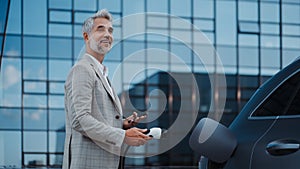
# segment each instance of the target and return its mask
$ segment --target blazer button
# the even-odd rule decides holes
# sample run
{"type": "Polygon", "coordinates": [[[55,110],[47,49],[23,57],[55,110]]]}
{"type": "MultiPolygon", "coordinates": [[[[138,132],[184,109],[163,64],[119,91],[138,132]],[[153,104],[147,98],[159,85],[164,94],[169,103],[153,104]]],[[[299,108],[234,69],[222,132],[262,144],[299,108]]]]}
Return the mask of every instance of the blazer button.
{"type": "Polygon", "coordinates": [[[118,119],[121,117],[118,115],[116,115],[115,118],[118,119]]]}

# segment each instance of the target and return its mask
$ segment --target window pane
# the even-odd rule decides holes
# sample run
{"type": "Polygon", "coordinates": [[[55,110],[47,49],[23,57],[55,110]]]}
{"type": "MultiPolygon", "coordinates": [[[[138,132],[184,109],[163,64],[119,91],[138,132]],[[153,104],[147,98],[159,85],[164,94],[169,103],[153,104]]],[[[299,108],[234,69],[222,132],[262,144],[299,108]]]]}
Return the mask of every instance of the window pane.
{"type": "Polygon", "coordinates": [[[21,1],[19,0],[12,0],[10,1],[10,5],[9,16],[7,26],[7,33],[12,33],[21,34],[21,1]]]}
{"type": "Polygon", "coordinates": [[[275,48],[279,48],[280,46],[279,37],[277,36],[263,36],[262,34],[261,39],[261,45],[260,43],[261,47],[275,48]]]}
{"type": "Polygon", "coordinates": [[[71,23],[72,19],[72,16],[71,11],[61,11],[51,10],[50,13],[50,22],[60,22],[71,23]]]}
{"type": "Polygon", "coordinates": [[[72,5],[71,6],[72,2],[73,1],[67,0],[49,0],[49,8],[60,9],[71,9],[72,5]]]}
{"type": "Polygon", "coordinates": [[[64,82],[50,82],[50,89],[49,89],[51,94],[64,94],[64,82]]]}
{"type": "Polygon", "coordinates": [[[16,168],[21,168],[21,132],[9,131],[0,131],[0,148],[1,146],[0,157],[1,161],[0,162],[0,166],[16,166],[16,168]]]}
{"type": "Polygon", "coordinates": [[[36,59],[24,59],[23,70],[23,78],[26,79],[46,80],[47,78],[47,71],[46,60],[36,59]]]}
{"type": "Polygon", "coordinates": [[[49,129],[51,130],[55,130],[64,131],[65,129],[65,113],[64,109],[60,110],[49,110],[49,129]]]}
{"type": "Polygon", "coordinates": [[[2,65],[0,75],[0,106],[13,107],[20,107],[21,105],[21,64],[20,59],[19,59],[2,58],[2,65]]]}
{"type": "Polygon", "coordinates": [[[47,53],[47,44],[46,38],[32,37],[24,37],[23,45],[24,49],[24,56],[33,57],[46,57],[47,53]]]}
{"type": "Polygon", "coordinates": [[[46,95],[36,95],[24,94],[23,97],[23,105],[24,107],[37,108],[46,108],[47,104],[47,100],[46,95]]]}
{"type": "Polygon", "coordinates": [[[12,109],[0,108],[0,129],[21,129],[21,110],[19,109],[12,109]]]}
{"type": "Polygon", "coordinates": [[[184,2],[186,3],[182,3],[182,0],[172,0],[171,2],[170,0],[171,6],[170,5],[171,10],[171,14],[177,16],[187,16],[187,17],[191,16],[191,2],[190,0],[186,1],[184,2]]]}
{"type": "Polygon", "coordinates": [[[194,1],[193,7],[194,5],[194,17],[209,18],[214,18],[214,2],[212,1],[204,1],[194,0],[193,3],[194,1]]]}
{"type": "Polygon", "coordinates": [[[99,1],[99,5],[98,9],[109,9],[109,12],[121,12],[121,0],[113,0],[105,1],[101,0],[99,1]]]}
{"type": "Polygon", "coordinates": [[[300,20],[300,5],[295,5],[283,4],[282,7],[282,15],[283,13],[282,19],[283,23],[292,23],[299,24],[300,20]]]}
{"type": "Polygon", "coordinates": [[[52,58],[71,58],[72,52],[72,41],[71,39],[63,38],[49,38],[49,57],[52,58]]]}
{"type": "Polygon", "coordinates": [[[238,14],[239,18],[238,18],[239,20],[248,21],[258,21],[258,5],[257,3],[259,2],[253,1],[254,2],[246,1],[238,1],[238,12],[239,12],[238,14]]]}
{"type": "Polygon", "coordinates": [[[46,7],[47,5],[47,1],[45,0],[26,0],[26,3],[23,3],[23,8],[24,8],[23,12],[23,16],[24,20],[23,19],[24,34],[39,35],[46,35],[47,31],[47,11],[46,7]]]}
{"type": "Polygon", "coordinates": [[[20,56],[21,54],[21,38],[17,36],[6,36],[4,47],[4,55],[7,56],[20,56]]]}
{"type": "Polygon", "coordinates": [[[31,81],[24,81],[24,92],[33,93],[45,93],[46,95],[46,84],[45,82],[31,81]]]}
{"type": "Polygon", "coordinates": [[[25,163],[24,161],[25,165],[34,167],[35,166],[46,165],[46,155],[42,154],[25,154],[24,157],[25,163]]]}
{"type": "Polygon", "coordinates": [[[49,35],[52,36],[70,37],[72,36],[72,25],[62,24],[49,24],[49,35]]]}
{"type": "Polygon", "coordinates": [[[168,11],[168,1],[166,0],[153,0],[149,1],[145,1],[147,2],[147,10],[148,12],[152,12],[167,13],[168,11]]]}
{"type": "Polygon", "coordinates": [[[49,60],[49,80],[65,80],[67,77],[67,75],[70,70],[72,65],[71,61],[57,60],[49,60]]]}
{"type": "Polygon", "coordinates": [[[64,150],[65,133],[63,132],[49,132],[49,143],[50,143],[49,147],[49,151],[52,152],[61,152],[61,154],[64,150]]]}
{"type": "Polygon", "coordinates": [[[279,4],[277,3],[261,3],[261,21],[272,22],[277,22],[278,24],[279,20],[279,4]]]}
{"type": "Polygon", "coordinates": [[[47,128],[47,111],[44,109],[24,109],[23,120],[24,118],[23,124],[24,122],[24,129],[35,129],[46,130],[47,128]]]}
{"type": "Polygon", "coordinates": [[[64,97],[63,95],[59,96],[55,95],[50,95],[49,98],[49,107],[54,108],[64,108],[64,97]]]}
{"type": "Polygon", "coordinates": [[[63,155],[61,154],[50,154],[50,165],[62,165],[63,161],[63,155]]]}
{"type": "Polygon", "coordinates": [[[74,2],[74,8],[78,10],[84,10],[95,11],[97,6],[96,4],[96,0],[89,0],[87,4],[87,1],[85,0],[77,0],[72,2],[74,2]]]}
{"type": "Polygon", "coordinates": [[[34,132],[24,131],[24,142],[23,147],[24,145],[24,151],[27,152],[46,152],[47,150],[47,136],[46,132],[34,132]]]}

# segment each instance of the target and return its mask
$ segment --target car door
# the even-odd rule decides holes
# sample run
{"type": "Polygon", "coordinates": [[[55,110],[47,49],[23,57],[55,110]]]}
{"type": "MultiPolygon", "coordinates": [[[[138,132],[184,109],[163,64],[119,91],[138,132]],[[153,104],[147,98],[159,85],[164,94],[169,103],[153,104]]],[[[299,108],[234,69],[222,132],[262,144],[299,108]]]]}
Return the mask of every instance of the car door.
{"type": "Polygon", "coordinates": [[[251,115],[248,120],[256,121],[263,120],[272,121],[272,123],[269,127],[254,144],[251,154],[249,169],[264,169],[268,168],[275,169],[291,169],[300,168],[300,134],[299,130],[300,126],[300,73],[299,70],[296,72],[276,89],[251,115]]]}

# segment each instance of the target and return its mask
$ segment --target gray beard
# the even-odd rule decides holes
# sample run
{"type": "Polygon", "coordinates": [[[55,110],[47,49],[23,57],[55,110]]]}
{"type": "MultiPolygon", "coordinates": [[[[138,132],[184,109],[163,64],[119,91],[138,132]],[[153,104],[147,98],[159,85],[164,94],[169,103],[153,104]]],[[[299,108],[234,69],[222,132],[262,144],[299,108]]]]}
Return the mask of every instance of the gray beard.
{"type": "Polygon", "coordinates": [[[98,45],[98,43],[93,39],[95,38],[91,38],[90,45],[89,45],[92,50],[97,53],[103,55],[107,53],[108,51],[109,53],[110,47],[105,47],[98,45]]]}

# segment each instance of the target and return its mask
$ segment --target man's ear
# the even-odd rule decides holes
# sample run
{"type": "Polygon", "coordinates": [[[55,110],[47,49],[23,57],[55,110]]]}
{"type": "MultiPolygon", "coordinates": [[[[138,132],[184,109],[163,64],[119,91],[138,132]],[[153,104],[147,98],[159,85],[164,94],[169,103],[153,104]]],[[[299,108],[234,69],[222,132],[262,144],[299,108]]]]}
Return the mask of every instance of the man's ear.
{"type": "Polygon", "coordinates": [[[89,40],[89,36],[87,32],[83,32],[83,37],[84,41],[88,41],[89,40]]]}

